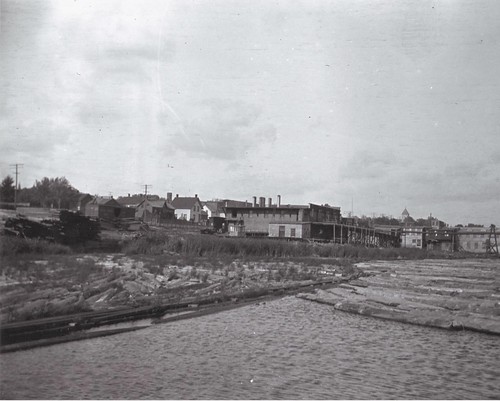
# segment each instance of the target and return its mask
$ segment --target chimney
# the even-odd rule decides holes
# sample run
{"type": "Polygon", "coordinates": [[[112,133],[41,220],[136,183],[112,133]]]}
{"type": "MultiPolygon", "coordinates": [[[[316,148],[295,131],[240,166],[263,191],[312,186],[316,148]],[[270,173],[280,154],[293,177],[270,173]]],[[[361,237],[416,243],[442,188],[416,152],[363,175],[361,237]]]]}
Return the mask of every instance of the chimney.
{"type": "Polygon", "coordinates": [[[176,198],[180,197],[179,196],[179,194],[176,194],[176,198]]]}
{"type": "Polygon", "coordinates": [[[255,196],[253,196],[253,207],[257,207],[257,197],[255,196]]]}
{"type": "Polygon", "coordinates": [[[128,193],[128,197],[130,197],[130,193],[128,193]]]}
{"type": "Polygon", "coordinates": [[[172,194],[173,193],[169,192],[167,194],[167,202],[170,203],[172,202],[172,194]]]}
{"type": "Polygon", "coordinates": [[[259,207],[265,207],[265,197],[260,197],[259,200],[259,207]]]}
{"type": "Polygon", "coordinates": [[[281,195],[277,195],[277,207],[281,207],[281,195]]]}
{"type": "Polygon", "coordinates": [[[195,194],[195,198],[198,198],[198,194],[195,194]]]}
{"type": "Polygon", "coordinates": [[[268,199],[268,207],[271,208],[272,206],[272,199],[270,196],[268,199]]]}

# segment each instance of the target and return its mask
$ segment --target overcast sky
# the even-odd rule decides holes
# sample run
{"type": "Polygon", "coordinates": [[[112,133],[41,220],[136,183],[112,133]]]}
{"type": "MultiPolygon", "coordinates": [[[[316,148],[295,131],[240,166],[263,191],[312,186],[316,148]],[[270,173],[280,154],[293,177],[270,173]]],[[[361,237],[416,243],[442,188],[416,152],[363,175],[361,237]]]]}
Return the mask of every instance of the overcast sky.
{"type": "Polygon", "coordinates": [[[282,197],[282,203],[326,203],[340,207],[344,215],[353,207],[355,215],[400,215],[405,206],[414,218],[431,214],[451,224],[475,222],[500,225],[500,0],[442,1],[243,1],[105,1],[23,1],[1,0],[0,85],[0,170],[2,178],[14,172],[8,165],[22,162],[20,185],[30,187],[38,178],[65,176],[79,191],[113,196],[142,192],[144,184],[153,185],[148,191],[164,196],[169,192],[183,196],[198,194],[201,199],[223,198],[251,200],[253,196],[282,197]]]}

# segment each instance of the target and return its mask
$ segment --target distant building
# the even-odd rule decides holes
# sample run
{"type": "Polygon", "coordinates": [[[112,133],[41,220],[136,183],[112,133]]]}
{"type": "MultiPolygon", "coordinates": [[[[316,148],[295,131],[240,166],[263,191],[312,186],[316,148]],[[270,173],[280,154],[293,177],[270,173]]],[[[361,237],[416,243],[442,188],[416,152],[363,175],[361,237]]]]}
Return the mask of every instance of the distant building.
{"type": "Polygon", "coordinates": [[[401,231],[401,248],[417,248],[421,249],[425,247],[425,234],[426,230],[425,227],[403,227],[401,231]]]}
{"type": "Polygon", "coordinates": [[[127,208],[123,207],[116,200],[111,197],[102,197],[96,196],[90,201],[85,205],[85,216],[89,217],[96,218],[111,220],[119,218],[133,218],[135,214],[135,210],[131,209],[127,210],[127,208]]]}
{"type": "Polygon", "coordinates": [[[205,201],[207,202],[203,202],[203,209],[207,214],[207,218],[209,219],[215,217],[220,217],[225,218],[224,201],[205,201]]]}
{"type": "Polygon", "coordinates": [[[197,194],[193,197],[180,197],[177,195],[172,201],[172,205],[175,209],[175,215],[177,219],[184,220],[196,223],[202,223],[202,214],[203,206],[197,194]]]}
{"type": "Polygon", "coordinates": [[[170,222],[175,219],[175,209],[172,205],[168,204],[166,200],[154,200],[144,199],[135,209],[135,218],[149,224],[154,225],[160,225],[165,223],[170,222]]]}
{"type": "Polygon", "coordinates": [[[457,232],[458,246],[458,250],[463,251],[477,253],[487,253],[490,243],[491,239],[494,238],[490,227],[460,227],[457,232]]]}
{"type": "Polygon", "coordinates": [[[160,199],[158,195],[150,195],[138,194],[132,195],[128,194],[128,196],[123,196],[119,197],[116,199],[119,204],[124,207],[133,208],[135,209],[139,204],[143,202],[146,198],[150,200],[158,200],[160,199]]]}
{"type": "Polygon", "coordinates": [[[429,226],[431,229],[438,230],[443,228],[446,227],[446,223],[432,216],[432,214],[428,217],[429,225],[429,226]]]}
{"type": "Polygon", "coordinates": [[[256,197],[253,198],[253,203],[249,204],[245,202],[243,205],[233,205],[228,202],[225,209],[229,235],[242,235],[243,231],[245,235],[258,236],[264,236],[292,238],[309,238],[312,230],[311,223],[318,223],[316,228],[319,233],[323,228],[320,223],[340,223],[341,219],[340,208],[327,205],[318,205],[314,204],[302,205],[281,205],[281,196],[278,196],[278,200],[276,204],[272,204],[272,199],[268,198],[267,205],[264,197],[259,198],[259,203],[256,197]]]}
{"type": "Polygon", "coordinates": [[[454,228],[431,228],[426,230],[425,239],[427,249],[434,250],[438,250],[442,251],[451,252],[457,250],[458,246],[457,233],[458,229],[454,228]]]}
{"type": "Polygon", "coordinates": [[[81,213],[84,214],[85,210],[85,207],[89,201],[90,202],[94,197],[92,195],[88,194],[82,194],[78,199],[76,207],[76,210],[81,213]]]}
{"type": "Polygon", "coordinates": [[[401,221],[404,222],[410,217],[410,215],[408,211],[405,207],[401,214],[401,221]]]}

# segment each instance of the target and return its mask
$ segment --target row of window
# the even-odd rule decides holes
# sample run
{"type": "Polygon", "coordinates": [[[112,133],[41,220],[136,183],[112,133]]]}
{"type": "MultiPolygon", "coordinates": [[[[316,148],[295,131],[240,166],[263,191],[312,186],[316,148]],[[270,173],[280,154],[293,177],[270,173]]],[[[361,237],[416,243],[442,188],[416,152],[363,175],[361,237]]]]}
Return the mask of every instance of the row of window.
{"type": "MultiPolygon", "coordinates": [[[[250,211],[243,213],[244,212],[239,212],[241,218],[245,215],[250,216],[254,215],[258,217],[262,214],[263,217],[270,217],[272,214],[272,217],[276,217],[277,213],[273,212],[273,213],[265,211],[264,212],[254,211],[250,211]]],[[[293,215],[294,216],[298,222],[298,213],[285,213],[283,210],[277,215],[283,217],[287,214],[288,214],[291,219],[293,215]]],[[[233,210],[231,214],[232,218],[237,218],[238,214],[238,212],[233,210]]]]}

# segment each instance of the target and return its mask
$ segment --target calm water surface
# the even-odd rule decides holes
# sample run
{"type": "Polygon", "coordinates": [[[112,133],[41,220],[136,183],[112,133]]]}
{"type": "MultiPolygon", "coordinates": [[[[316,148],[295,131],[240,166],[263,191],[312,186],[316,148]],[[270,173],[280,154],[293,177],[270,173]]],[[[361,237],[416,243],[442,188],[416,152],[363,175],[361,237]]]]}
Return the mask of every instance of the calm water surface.
{"type": "Polygon", "coordinates": [[[378,320],[334,311],[332,307],[290,297],[259,305],[251,305],[213,315],[156,326],[135,332],[0,355],[2,398],[141,399],[315,399],[389,399],[393,398],[480,399],[500,397],[500,341],[498,337],[466,332],[451,332],[378,320]]]}

